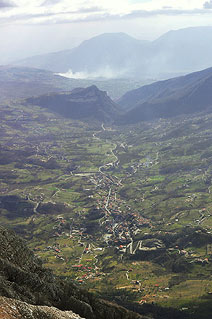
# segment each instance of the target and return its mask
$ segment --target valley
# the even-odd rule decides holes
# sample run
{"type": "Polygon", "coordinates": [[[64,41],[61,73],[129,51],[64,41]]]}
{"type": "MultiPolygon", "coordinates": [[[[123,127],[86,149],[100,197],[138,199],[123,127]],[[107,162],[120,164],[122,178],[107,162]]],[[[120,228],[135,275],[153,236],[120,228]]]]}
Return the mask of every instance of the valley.
{"type": "Polygon", "coordinates": [[[129,308],[133,305],[138,312],[150,304],[176,308],[186,315],[192,314],[192,319],[204,313],[204,318],[209,318],[212,287],[212,235],[211,178],[212,160],[211,140],[212,114],[204,112],[167,119],[158,119],[153,122],[142,122],[133,125],[117,126],[96,121],[84,122],[63,117],[38,106],[30,106],[17,101],[1,105],[0,180],[0,218],[1,224],[14,230],[26,240],[28,245],[49,269],[63,278],[71,278],[78,285],[85,288],[99,296],[112,300],[129,308]]]}
{"type": "Polygon", "coordinates": [[[97,1],[39,0],[0,0],[0,35],[2,44],[0,54],[0,319],[212,319],[212,62],[212,0],[190,1],[144,0],[97,1]]]}

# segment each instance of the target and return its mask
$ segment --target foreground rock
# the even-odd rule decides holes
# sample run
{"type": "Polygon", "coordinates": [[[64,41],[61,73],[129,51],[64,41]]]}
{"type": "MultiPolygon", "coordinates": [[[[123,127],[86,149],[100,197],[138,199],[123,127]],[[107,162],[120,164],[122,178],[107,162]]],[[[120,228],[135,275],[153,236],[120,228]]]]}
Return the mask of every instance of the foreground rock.
{"type": "Polygon", "coordinates": [[[84,319],[78,315],[75,314],[71,311],[61,311],[56,308],[52,307],[42,306],[34,306],[17,300],[5,298],[6,297],[0,297],[0,319],[18,319],[16,318],[27,319],[84,319]]]}

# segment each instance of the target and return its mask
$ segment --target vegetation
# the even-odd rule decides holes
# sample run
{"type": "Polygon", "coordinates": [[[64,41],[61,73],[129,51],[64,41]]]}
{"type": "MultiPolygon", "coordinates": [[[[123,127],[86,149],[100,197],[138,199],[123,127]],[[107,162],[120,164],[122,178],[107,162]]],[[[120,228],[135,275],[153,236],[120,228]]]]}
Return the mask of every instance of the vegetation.
{"type": "Polygon", "coordinates": [[[212,132],[212,115],[205,113],[139,124],[125,127],[108,126],[98,122],[86,124],[82,122],[63,118],[36,106],[30,107],[17,102],[0,106],[1,135],[0,150],[0,223],[14,230],[27,240],[28,245],[54,273],[62,277],[71,279],[78,285],[89,290],[95,294],[115,300],[130,309],[147,309],[151,313],[163,313],[162,307],[175,308],[176,316],[187,316],[208,318],[211,312],[212,272],[212,219],[211,192],[212,150],[211,146],[212,132]]]}

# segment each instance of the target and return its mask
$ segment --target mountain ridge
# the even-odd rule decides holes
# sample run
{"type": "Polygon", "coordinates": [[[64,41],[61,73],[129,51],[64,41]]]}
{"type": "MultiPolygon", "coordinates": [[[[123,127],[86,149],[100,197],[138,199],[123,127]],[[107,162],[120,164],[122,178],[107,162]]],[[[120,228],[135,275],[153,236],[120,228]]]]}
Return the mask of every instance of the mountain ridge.
{"type": "Polygon", "coordinates": [[[50,70],[54,72],[62,73],[66,74],[71,73],[72,77],[77,76],[95,78],[101,77],[116,78],[124,77],[137,78],[155,77],[163,79],[171,77],[178,74],[184,74],[196,71],[211,66],[212,44],[212,27],[195,27],[169,31],[157,39],[151,42],[138,40],[124,33],[115,33],[103,34],[84,41],[78,46],[72,49],[49,54],[31,57],[20,61],[15,61],[13,64],[33,67],[50,70]],[[198,59],[201,55],[205,59],[198,59]]]}
{"type": "Polygon", "coordinates": [[[67,116],[74,119],[84,120],[87,119],[94,119],[103,122],[112,122],[118,115],[120,113],[119,108],[110,98],[105,91],[101,91],[94,85],[86,88],[76,88],[70,92],[64,92],[59,94],[55,93],[27,99],[26,102],[27,104],[36,105],[47,108],[63,116],[67,116]]]}
{"type": "Polygon", "coordinates": [[[124,123],[133,123],[141,121],[152,120],[158,118],[164,118],[204,111],[212,106],[211,98],[212,99],[211,89],[212,83],[212,68],[210,68],[205,70],[188,74],[188,75],[154,83],[149,85],[144,86],[138,89],[127,92],[124,96],[117,101],[126,113],[122,118],[124,123]]]}
{"type": "Polygon", "coordinates": [[[38,68],[45,69],[55,72],[68,72],[70,69],[74,72],[97,72],[101,73],[101,69],[108,67],[109,71],[119,73],[121,69],[128,69],[129,60],[128,57],[131,52],[132,55],[132,49],[136,52],[142,47],[146,45],[146,41],[138,40],[124,33],[106,33],[84,41],[78,46],[70,50],[61,51],[57,53],[52,53],[45,55],[30,57],[21,61],[14,62],[16,65],[31,66],[38,68]]]}

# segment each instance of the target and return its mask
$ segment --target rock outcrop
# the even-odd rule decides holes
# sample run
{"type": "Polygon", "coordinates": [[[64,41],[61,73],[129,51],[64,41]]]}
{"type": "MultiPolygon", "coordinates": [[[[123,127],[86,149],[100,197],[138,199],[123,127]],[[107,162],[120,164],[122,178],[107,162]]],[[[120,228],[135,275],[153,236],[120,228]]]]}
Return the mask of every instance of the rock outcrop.
{"type": "Polygon", "coordinates": [[[55,319],[85,319],[70,311],[62,311],[57,309],[57,308],[45,306],[36,306],[25,303],[18,300],[5,298],[6,297],[0,297],[0,319],[55,319]]]}

